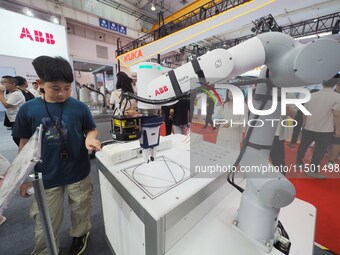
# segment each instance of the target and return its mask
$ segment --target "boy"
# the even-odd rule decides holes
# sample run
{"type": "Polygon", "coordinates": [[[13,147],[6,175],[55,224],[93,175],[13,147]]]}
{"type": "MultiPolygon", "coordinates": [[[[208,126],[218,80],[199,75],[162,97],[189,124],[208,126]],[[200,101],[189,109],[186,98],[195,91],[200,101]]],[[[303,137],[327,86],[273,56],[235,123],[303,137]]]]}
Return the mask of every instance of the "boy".
{"type": "MultiPolygon", "coordinates": [[[[90,222],[92,191],[92,183],[89,176],[90,164],[87,150],[93,150],[97,151],[101,149],[100,143],[97,139],[97,130],[91,114],[87,106],[81,102],[71,97],[71,84],[73,80],[73,74],[70,64],[64,59],[60,57],[53,58],[46,56],[39,56],[32,63],[39,78],[37,81],[43,90],[43,97],[31,100],[23,105],[19,110],[13,132],[20,139],[19,150],[21,150],[39,125],[43,124],[42,153],[42,163],[37,165],[35,171],[42,173],[45,191],[46,201],[48,206],[57,247],[59,248],[59,234],[63,220],[64,193],[67,192],[71,215],[71,225],[70,235],[74,238],[69,254],[84,254],[91,226],[90,222]]],[[[36,243],[32,254],[48,254],[37,205],[35,200],[30,211],[30,215],[35,221],[35,237],[36,243]]],[[[27,190],[32,184],[23,184],[20,189],[20,196],[28,197],[27,190]]]]}

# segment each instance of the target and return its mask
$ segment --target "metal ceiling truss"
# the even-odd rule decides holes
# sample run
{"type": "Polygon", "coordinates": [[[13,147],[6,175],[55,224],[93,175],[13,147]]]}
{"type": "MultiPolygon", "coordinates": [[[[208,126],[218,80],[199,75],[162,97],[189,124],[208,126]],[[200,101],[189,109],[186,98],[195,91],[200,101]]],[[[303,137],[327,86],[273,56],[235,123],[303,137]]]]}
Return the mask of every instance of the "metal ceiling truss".
{"type": "MultiPolygon", "coordinates": [[[[251,1],[252,0],[223,0],[218,3],[211,1],[200,7],[195,9],[179,18],[173,21],[167,23],[161,26],[157,29],[137,39],[117,50],[117,56],[133,50],[139,47],[149,43],[187,27],[196,23],[204,20],[220,13],[228,10],[237,6],[251,1]]],[[[113,2],[106,0],[96,0],[98,1],[113,2]]]]}
{"type": "MultiPolygon", "coordinates": [[[[334,33],[339,33],[340,27],[340,12],[331,14],[312,19],[281,27],[283,33],[287,34],[295,38],[299,38],[299,37],[318,34],[331,31],[334,33]]],[[[195,57],[200,56],[204,54],[208,51],[218,48],[223,48],[227,49],[233,47],[238,44],[243,42],[255,36],[255,34],[250,34],[237,38],[224,41],[222,40],[219,42],[208,46],[204,46],[195,44],[191,44],[187,46],[180,49],[180,52],[172,55],[161,58],[161,63],[169,67],[179,66],[181,61],[191,61],[190,56],[195,57]]]]}
{"type": "Polygon", "coordinates": [[[210,46],[209,49],[210,50],[218,48],[223,48],[227,49],[233,47],[238,44],[243,42],[255,36],[256,35],[251,34],[249,35],[244,36],[234,39],[232,39],[216,43],[210,46]]]}
{"type": "MultiPolygon", "coordinates": [[[[196,57],[200,56],[207,52],[210,49],[206,47],[198,44],[191,44],[189,45],[181,48],[179,53],[175,53],[171,55],[166,56],[160,59],[162,66],[167,66],[165,67],[173,68],[181,65],[183,61],[184,62],[187,62],[191,60],[196,57]]],[[[150,62],[158,62],[158,59],[154,58],[150,60],[152,61],[150,62]]]]}
{"type": "Polygon", "coordinates": [[[333,27],[335,27],[337,21],[340,20],[340,12],[336,12],[338,13],[335,13],[304,21],[295,24],[282,27],[283,32],[295,38],[305,36],[318,34],[320,33],[332,31],[333,27]]]}
{"type": "MultiPolygon", "coordinates": [[[[337,26],[339,26],[340,12],[335,13],[304,21],[300,22],[290,25],[280,27],[283,33],[287,34],[294,38],[297,38],[310,35],[314,35],[326,32],[331,32],[337,26]]],[[[250,34],[245,36],[234,39],[223,41],[213,44],[206,48],[206,50],[203,54],[209,50],[220,48],[230,48],[255,36],[255,34],[250,34]]],[[[194,50],[190,50],[185,52],[198,56],[203,55],[198,53],[194,50]]],[[[194,49],[190,45],[186,49],[194,49]]]]}

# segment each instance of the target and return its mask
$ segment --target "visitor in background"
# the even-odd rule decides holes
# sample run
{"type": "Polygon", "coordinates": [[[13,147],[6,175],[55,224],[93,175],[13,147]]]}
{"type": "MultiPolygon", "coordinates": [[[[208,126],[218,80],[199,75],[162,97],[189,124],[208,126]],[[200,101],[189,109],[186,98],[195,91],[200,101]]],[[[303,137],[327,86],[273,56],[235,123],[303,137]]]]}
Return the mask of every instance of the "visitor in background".
{"type": "Polygon", "coordinates": [[[15,78],[17,82],[17,88],[21,91],[25,98],[25,100],[26,102],[35,98],[35,97],[28,89],[28,84],[26,79],[20,76],[15,76],[15,78]]]}
{"type": "MultiPolygon", "coordinates": [[[[0,91],[0,100],[1,104],[5,107],[6,113],[8,117],[10,127],[13,128],[17,113],[18,113],[19,109],[19,107],[25,103],[25,98],[21,91],[18,89],[16,85],[17,81],[14,77],[10,76],[3,76],[1,80],[0,91]],[[4,95],[5,91],[5,90],[9,92],[6,96],[4,95]]],[[[12,135],[13,139],[13,140],[19,147],[19,143],[20,139],[12,135]]]]}

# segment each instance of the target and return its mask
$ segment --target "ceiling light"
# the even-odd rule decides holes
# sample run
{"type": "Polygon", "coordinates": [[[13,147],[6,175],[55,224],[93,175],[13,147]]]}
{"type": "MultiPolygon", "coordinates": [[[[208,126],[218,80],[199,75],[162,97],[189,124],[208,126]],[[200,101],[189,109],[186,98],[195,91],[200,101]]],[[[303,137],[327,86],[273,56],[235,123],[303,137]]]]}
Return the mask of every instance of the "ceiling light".
{"type": "Polygon", "coordinates": [[[59,24],[59,21],[57,17],[53,16],[51,16],[51,21],[56,24],[59,24]]]}
{"type": "Polygon", "coordinates": [[[309,36],[304,36],[293,38],[296,40],[300,40],[314,38],[317,36],[315,35],[307,35],[309,36]]]}
{"type": "Polygon", "coordinates": [[[305,36],[295,38],[295,40],[309,39],[312,38],[319,38],[331,35],[333,33],[329,32],[325,32],[323,33],[317,34],[305,36]]]}
{"type": "Polygon", "coordinates": [[[32,17],[34,16],[33,12],[29,9],[28,9],[26,6],[23,10],[26,15],[32,17]]]}
{"type": "Polygon", "coordinates": [[[157,10],[156,9],[154,0],[152,1],[151,10],[153,11],[157,10]]]}
{"type": "Polygon", "coordinates": [[[318,34],[318,37],[323,37],[333,34],[330,32],[326,32],[318,34]]]}

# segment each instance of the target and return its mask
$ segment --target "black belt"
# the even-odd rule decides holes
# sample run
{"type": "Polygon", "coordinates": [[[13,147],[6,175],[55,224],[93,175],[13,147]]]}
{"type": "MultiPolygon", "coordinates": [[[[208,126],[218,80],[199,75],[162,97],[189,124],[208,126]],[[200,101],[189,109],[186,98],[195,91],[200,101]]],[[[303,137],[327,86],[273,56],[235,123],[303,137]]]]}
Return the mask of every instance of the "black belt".
{"type": "Polygon", "coordinates": [[[191,61],[194,71],[197,75],[201,84],[204,83],[202,84],[207,84],[207,81],[204,74],[203,70],[201,68],[199,63],[197,59],[194,59],[191,61]]]}
{"type": "Polygon", "coordinates": [[[169,78],[171,83],[176,96],[178,96],[182,95],[182,91],[179,84],[175,74],[173,70],[172,70],[168,72],[169,78]]]}

